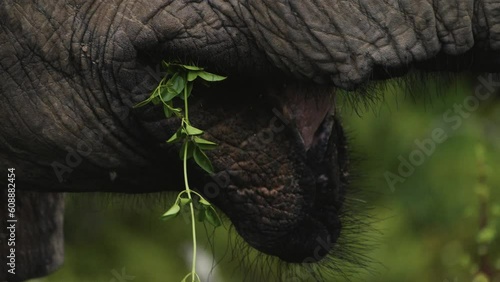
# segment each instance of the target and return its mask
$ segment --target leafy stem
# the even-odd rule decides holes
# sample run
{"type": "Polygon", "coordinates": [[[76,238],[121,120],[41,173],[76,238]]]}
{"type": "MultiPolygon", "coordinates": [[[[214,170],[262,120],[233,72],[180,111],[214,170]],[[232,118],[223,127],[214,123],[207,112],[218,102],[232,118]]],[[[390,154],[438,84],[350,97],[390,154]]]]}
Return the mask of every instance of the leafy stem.
{"type": "Polygon", "coordinates": [[[181,124],[179,128],[166,142],[170,144],[180,142],[182,143],[179,155],[183,162],[184,190],[178,193],[175,203],[161,216],[161,219],[166,220],[177,216],[183,207],[189,206],[189,211],[191,216],[191,220],[193,243],[193,252],[191,272],[184,277],[182,282],[185,282],[190,276],[192,282],[201,281],[196,271],[196,256],[197,248],[195,215],[198,210],[198,221],[207,222],[215,227],[221,226],[221,220],[214,207],[200,194],[195,191],[190,189],[188,179],[187,163],[188,159],[193,158],[198,165],[204,170],[209,173],[213,173],[213,168],[211,162],[204,151],[216,148],[217,144],[201,137],[205,132],[191,125],[189,118],[189,106],[188,99],[193,88],[194,81],[199,78],[206,82],[214,82],[224,80],[224,77],[207,72],[200,67],[168,63],[162,62],[167,71],[165,77],[161,79],[158,86],[151,94],[149,98],[135,105],[135,107],[141,107],[151,102],[155,105],[161,104],[166,118],[174,116],[181,119],[181,124]],[[175,107],[173,99],[178,97],[184,101],[184,109],[175,107]],[[198,205],[194,205],[192,194],[198,196],[198,205]]]}
{"type": "MultiPolygon", "coordinates": [[[[186,193],[190,201],[189,203],[191,215],[192,232],[193,240],[193,245],[192,266],[191,273],[192,281],[194,282],[196,277],[198,281],[200,280],[196,272],[196,259],[197,245],[196,234],[195,215],[194,206],[192,201],[191,192],[188,181],[187,172],[187,155],[188,151],[186,145],[184,149],[183,168],[184,175],[185,189],[186,193]]],[[[186,106],[186,114],[187,112],[187,104],[186,106]]],[[[188,277],[187,275],[184,280],[188,277]]]]}

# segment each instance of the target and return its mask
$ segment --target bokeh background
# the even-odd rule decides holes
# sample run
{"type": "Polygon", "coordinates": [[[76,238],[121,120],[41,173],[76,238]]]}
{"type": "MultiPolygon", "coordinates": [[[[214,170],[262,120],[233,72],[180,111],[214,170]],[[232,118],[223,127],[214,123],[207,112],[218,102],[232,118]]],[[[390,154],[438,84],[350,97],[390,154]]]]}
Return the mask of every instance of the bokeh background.
{"type": "MultiPolygon", "coordinates": [[[[411,89],[400,87],[398,81],[393,81],[383,88],[376,88],[378,94],[369,102],[348,103],[354,93],[339,93],[338,112],[350,137],[351,148],[356,159],[355,174],[359,176],[353,183],[361,192],[355,200],[368,207],[366,218],[372,225],[365,230],[363,251],[367,258],[368,266],[358,267],[348,273],[325,277],[325,281],[438,281],[443,282],[482,281],[500,281],[500,99],[499,90],[492,88],[495,93],[476,109],[459,113],[455,105],[463,105],[481,83],[477,76],[469,75],[447,80],[427,80],[416,83],[411,89]],[[415,142],[431,138],[435,128],[442,128],[448,137],[445,142],[438,144],[433,152],[423,160],[403,182],[390,185],[386,178],[388,171],[396,175],[402,158],[407,160],[418,147],[415,142]]],[[[73,195],[68,197],[66,220],[66,261],[65,266],[49,277],[31,280],[32,282],[87,281],[117,282],[128,281],[180,281],[190,269],[191,234],[188,222],[181,217],[165,222],[157,220],[173,197],[168,195],[139,196],[73,195]]],[[[269,261],[262,259],[253,264],[256,255],[243,248],[235,234],[227,225],[214,231],[198,225],[200,274],[211,273],[210,281],[242,281],[265,268],[258,265],[269,261]],[[241,257],[247,257],[247,263],[241,264],[241,257]]],[[[271,274],[263,281],[275,281],[271,274]]]]}

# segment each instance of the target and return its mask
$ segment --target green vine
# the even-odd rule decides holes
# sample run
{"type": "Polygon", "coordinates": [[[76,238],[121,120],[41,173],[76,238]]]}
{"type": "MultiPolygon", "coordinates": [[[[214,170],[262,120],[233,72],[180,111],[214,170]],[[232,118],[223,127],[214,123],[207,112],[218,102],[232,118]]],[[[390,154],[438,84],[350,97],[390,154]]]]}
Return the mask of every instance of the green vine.
{"type": "Polygon", "coordinates": [[[170,144],[182,142],[181,150],[179,155],[183,162],[184,190],[179,193],[174,204],[160,217],[163,221],[177,216],[183,208],[189,207],[191,218],[193,249],[192,267],[191,271],[183,278],[182,282],[186,281],[191,277],[191,282],[201,281],[196,271],[196,249],[197,251],[195,210],[198,210],[198,221],[202,222],[206,222],[216,227],[221,226],[221,220],[213,206],[201,195],[195,191],[190,189],[188,180],[187,161],[192,157],[198,165],[208,173],[213,173],[213,168],[211,162],[204,151],[216,148],[217,144],[208,140],[202,138],[204,131],[191,125],[189,118],[189,110],[188,99],[192,91],[194,82],[199,79],[209,82],[223,81],[226,77],[213,74],[205,71],[200,67],[161,62],[166,69],[166,74],[152,93],[148,99],[137,104],[133,107],[141,107],[151,102],[155,105],[162,105],[166,119],[175,116],[181,120],[181,125],[174,135],[169,138],[166,142],[170,144]],[[174,106],[174,98],[177,97],[184,101],[184,109],[174,106]],[[198,205],[193,205],[193,195],[198,196],[198,205]]]}

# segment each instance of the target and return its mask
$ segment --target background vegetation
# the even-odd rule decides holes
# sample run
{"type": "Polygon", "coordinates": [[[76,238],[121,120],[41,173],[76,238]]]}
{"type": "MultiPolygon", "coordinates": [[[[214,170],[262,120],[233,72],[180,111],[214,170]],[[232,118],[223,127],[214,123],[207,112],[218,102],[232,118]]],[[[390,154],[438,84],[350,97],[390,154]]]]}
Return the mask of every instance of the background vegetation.
{"type": "MultiPolygon", "coordinates": [[[[371,263],[369,270],[360,270],[350,277],[351,281],[438,281],[447,282],[476,281],[500,281],[500,98],[492,98],[483,103],[467,117],[463,118],[461,126],[455,129],[442,116],[456,105],[462,105],[480,82],[476,79],[459,78],[451,82],[431,82],[409,93],[393,83],[378,100],[365,107],[359,103],[356,111],[347,103],[341,102],[338,110],[351,137],[351,146],[354,154],[360,158],[356,171],[361,177],[355,184],[369,194],[368,204],[372,206],[374,245],[367,248],[371,263]],[[407,159],[416,148],[415,140],[423,140],[432,136],[432,131],[438,127],[444,129],[449,138],[443,144],[437,144],[435,151],[425,159],[405,181],[390,188],[384,175],[388,170],[397,174],[401,156],[407,159]],[[441,89],[439,94],[434,93],[436,88],[441,89]]],[[[158,221],[159,217],[172,198],[154,195],[148,200],[135,197],[86,196],[69,196],[66,220],[66,265],[50,277],[31,281],[43,282],[62,281],[97,281],[108,282],[131,281],[180,281],[189,270],[190,226],[182,218],[166,222],[158,221]]],[[[249,272],[258,271],[258,267],[247,266],[239,267],[239,256],[247,256],[247,251],[227,248],[228,242],[237,242],[233,233],[220,227],[214,234],[208,229],[210,242],[202,231],[199,238],[206,253],[200,256],[203,263],[199,273],[208,272],[217,264],[210,281],[241,281],[249,272]],[[216,263],[212,263],[211,250],[215,250],[216,263]]],[[[329,281],[345,280],[331,277],[329,281]]]]}

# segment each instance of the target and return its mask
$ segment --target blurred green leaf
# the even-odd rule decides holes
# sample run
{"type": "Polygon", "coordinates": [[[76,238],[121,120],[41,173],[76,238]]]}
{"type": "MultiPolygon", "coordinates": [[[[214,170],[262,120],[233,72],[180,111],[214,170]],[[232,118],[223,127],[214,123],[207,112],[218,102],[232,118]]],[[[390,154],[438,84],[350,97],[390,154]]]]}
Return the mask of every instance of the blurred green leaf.
{"type": "Polygon", "coordinates": [[[483,273],[479,273],[475,275],[472,281],[473,282],[488,282],[490,281],[488,277],[483,273]]]}
{"type": "Polygon", "coordinates": [[[211,204],[203,198],[200,198],[199,203],[204,206],[211,206],[211,204]]]}
{"type": "Polygon", "coordinates": [[[221,225],[221,222],[219,217],[215,210],[212,206],[205,208],[205,220],[210,224],[215,227],[217,227],[221,225]]]}
{"type": "Polygon", "coordinates": [[[176,131],[166,142],[172,144],[170,143],[175,143],[181,141],[187,135],[184,132],[183,128],[181,128],[176,131]]]}
{"type": "Polygon", "coordinates": [[[179,65],[188,70],[195,71],[201,71],[204,69],[196,66],[188,65],[179,65]]]}
{"type": "Polygon", "coordinates": [[[187,80],[190,82],[194,81],[198,76],[198,73],[200,72],[196,71],[190,71],[189,73],[188,71],[187,80]]]}
{"type": "Polygon", "coordinates": [[[185,198],[181,197],[180,200],[180,206],[182,207],[191,203],[192,201],[191,199],[187,198],[185,198]]]}
{"type": "Polygon", "coordinates": [[[181,94],[181,92],[176,92],[174,89],[170,87],[165,86],[160,89],[161,93],[160,95],[162,99],[164,102],[168,102],[172,100],[181,94]]]}
{"type": "Polygon", "coordinates": [[[185,125],[185,129],[188,135],[192,136],[199,135],[203,134],[204,131],[201,130],[186,123],[185,125]]]}
{"type": "Polygon", "coordinates": [[[497,233],[494,225],[489,225],[482,229],[481,229],[477,235],[477,242],[480,244],[488,244],[492,242],[495,238],[497,233]]]}
{"type": "Polygon", "coordinates": [[[200,206],[199,208],[197,220],[201,222],[203,222],[204,221],[206,217],[205,210],[206,208],[204,206],[200,206]]]}
{"type": "Polygon", "coordinates": [[[198,76],[206,81],[211,82],[221,81],[226,79],[227,77],[222,76],[207,72],[203,71],[202,71],[198,73],[198,76]]]}
{"type": "Polygon", "coordinates": [[[167,86],[169,93],[172,93],[172,95],[176,95],[174,97],[177,95],[181,94],[183,89],[184,89],[185,83],[184,77],[178,73],[177,73],[172,76],[167,83],[167,86]]]}
{"type": "Polygon", "coordinates": [[[167,220],[174,217],[178,214],[180,210],[180,207],[176,202],[168,211],[164,213],[161,217],[162,220],[167,220]]]}

